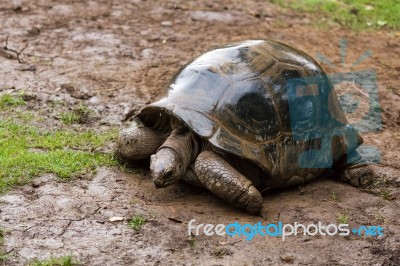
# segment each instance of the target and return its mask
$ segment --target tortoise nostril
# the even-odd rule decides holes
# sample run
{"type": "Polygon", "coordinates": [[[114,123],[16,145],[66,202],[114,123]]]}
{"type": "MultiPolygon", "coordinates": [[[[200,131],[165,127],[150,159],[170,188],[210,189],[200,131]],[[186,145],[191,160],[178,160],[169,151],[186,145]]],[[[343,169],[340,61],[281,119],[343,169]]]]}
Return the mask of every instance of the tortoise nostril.
{"type": "Polygon", "coordinates": [[[166,171],[164,175],[164,179],[170,179],[172,177],[173,173],[173,171],[171,170],[167,170],[169,171],[166,171]]]}

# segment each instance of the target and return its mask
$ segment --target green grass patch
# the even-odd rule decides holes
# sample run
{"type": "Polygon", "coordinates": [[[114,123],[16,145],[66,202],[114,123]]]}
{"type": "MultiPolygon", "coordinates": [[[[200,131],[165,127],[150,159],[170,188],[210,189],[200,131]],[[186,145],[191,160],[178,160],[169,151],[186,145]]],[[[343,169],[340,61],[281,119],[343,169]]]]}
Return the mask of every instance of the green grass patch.
{"type": "Polygon", "coordinates": [[[13,96],[9,94],[4,94],[0,96],[0,110],[2,110],[9,107],[17,106],[21,106],[26,104],[24,100],[23,100],[21,96],[13,96]]]}
{"type": "Polygon", "coordinates": [[[5,239],[6,230],[2,227],[0,227],[0,246],[4,244],[5,240],[4,237],[5,239]]]}
{"type": "Polygon", "coordinates": [[[128,220],[128,226],[133,229],[135,230],[139,230],[141,227],[142,226],[146,223],[146,219],[143,217],[139,215],[136,215],[131,218],[133,219],[128,220]]]}
{"type": "Polygon", "coordinates": [[[187,240],[189,244],[192,248],[195,248],[196,246],[196,242],[195,235],[191,234],[188,238],[187,240]]]}
{"type": "Polygon", "coordinates": [[[71,257],[73,256],[62,256],[64,257],[55,258],[53,257],[49,259],[45,260],[34,260],[31,264],[30,262],[29,266],[69,266],[78,265],[78,262],[74,261],[75,260],[71,257]]]}
{"type": "Polygon", "coordinates": [[[91,116],[94,112],[87,107],[82,105],[75,107],[72,111],[60,113],[62,114],[58,117],[63,123],[67,125],[79,123],[83,123],[90,122],[90,118],[91,116]]]}
{"type": "Polygon", "coordinates": [[[341,224],[347,224],[349,220],[350,217],[346,214],[342,213],[344,214],[340,214],[338,217],[338,222],[341,224]]]}
{"type": "Polygon", "coordinates": [[[382,191],[381,193],[381,197],[385,200],[393,200],[394,198],[392,194],[388,191],[384,190],[386,191],[382,191]]]}
{"type": "Polygon", "coordinates": [[[1,253],[0,251],[0,262],[5,262],[7,260],[9,256],[1,253]]]}
{"type": "Polygon", "coordinates": [[[112,153],[106,153],[98,151],[109,142],[115,140],[117,133],[116,129],[101,132],[97,132],[90,130],[79,132],[70,130],[44,131],[29,125],[22,125],[15,123],[12,119],[0,121],[0,193],[15,185],[24,184],[29,181],[34,177],[47,173],[53,173],[62,178],[69,178],[74,176],[93,172],[98,166],[112,166],[117,165],[112,153]]]}
{"type": "MultiPolygon", "coordinates": [[[[4,228],[0,227],[0,249],[1,247],[4,243],[5,242],[5,238],[6,230],[4,228]]],[[[7,260],[8,259],[8,255],[3,253],[1,249],[0,250],[0,262],[3,262],[7,260]]]]}
{"type": "Polygon", "coordinates": [[[395,30],[400,29],[400,1],[396,0],[382,0],[378,1],[364,0],[271,0],[271,2],[278,4],[284,7],[290,8],[302,12],[311,12],[320,14],[324,18],[332,20],[342,25],[350,27],[357,30],[368,29],[378,29],[384,27],[384,26],[395,30]]]}
{"type": "Polygon", "coordinates": [[[333,201],[338,202],[340,202],[341,201],[339,196],[336,192],[332,192],[330,199],[333,201]]]}
{"type": "Polygon", "coordinates": [[[65,112],[60,114],[60,119],[63,123],[67,125],[74,124],[79,122],[79,116],[74,112],[65,112]]]}

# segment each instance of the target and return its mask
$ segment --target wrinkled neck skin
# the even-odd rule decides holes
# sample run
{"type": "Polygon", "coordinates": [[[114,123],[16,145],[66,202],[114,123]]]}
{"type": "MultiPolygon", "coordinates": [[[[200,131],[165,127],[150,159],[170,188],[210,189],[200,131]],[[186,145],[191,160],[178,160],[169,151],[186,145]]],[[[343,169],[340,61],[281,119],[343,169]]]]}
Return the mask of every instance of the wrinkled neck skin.
{"type": "Polygon", "coordinates": [[[156,187],[166,187],[179,181],[185,173],[191,162],[195,160],[200,151],[200,140],[186,127],[178,124],[174,124],[171,134],[158,150],[156,154],[151,156],[151,161],[150,168],[154,183],[156,187]]]}
{"type": "Polygon", "coordinates": [[[169,148],[175,151],[185,169],[189,166],[192,161],[196,158],[199,152],[199,141],[195,135],[186,127],[182,126],[173,130],[170,135],[164,143],[159,149],[160,150],[165,148],[169,148]]]}

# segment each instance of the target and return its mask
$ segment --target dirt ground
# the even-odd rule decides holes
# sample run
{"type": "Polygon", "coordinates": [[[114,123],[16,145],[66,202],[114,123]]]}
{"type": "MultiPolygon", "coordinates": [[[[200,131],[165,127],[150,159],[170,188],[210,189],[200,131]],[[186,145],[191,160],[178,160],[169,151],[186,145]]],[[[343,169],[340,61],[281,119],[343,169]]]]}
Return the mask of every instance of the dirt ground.
{"type": "MultiPolygon", "coordinates": [[[[216,46],[235,41],[250,39],[272,39],[281,41],[298,48],[313,56],[319,53],[324,54],[337,68],[322,64],[328,73],[346,72],[373,69],[377,74],[382,122],[382,131],[363,134],[366,143],[376,146],[381,151],[382,161],[373,168],[379,173],[399,182],[400,112],[399,74],[400,70],[400,38],[398,33],[388,30],[369,32],[354,32],[332,23],[316,26],[310,16],[282,9],[265,1],[179,1],[142,1],[138,0],[102,1],[84,1],[14,0],[0,2],[0,40],[3,47],[8,33],[8,47],[18,50],[29,44],[22,54],[25,63],[19,63],[16,57],[7,58],[0,50],[0,92],[13,93],[24,90],[28,104],[26,108],[45,118],[40,126],[51,128],[64,127],[54,114],[54,108],[70,108],[82,104],[95,111],[92,120],[85,128],[105,128],[114,126],[127,127],[130,122],[122,122],[127,115],[133,113],[162,94],[166,83],[179,68],[194,57],[216,46]],[[344,65],[341,61],[338,42],[344,38],[348,44],[344,65]],[[351,66],[368,48],[373,55],[357,66],[351,66]],[[66,104],[55,107],[49,101],[63,100],[66,104]]],[[[264,193],[265,222],[302,223],[337,223],[339,215],[347,214],[350,226],[369,225],[380,225],[384,227],[384,235],[380,237],[340,236],[323,237],[293,236],[284,241],[274,237],[257,237],[251,241],[238,237],[199,236],[188,242],[187,222],[195,218],[197,223],[255,223],[264,219],[233,208],[207,192],[182,184],[158,190],[153,186],[147,168],[143,167],[130,172],[101,167],[95,176],[61,183],[53,174],[40,177],[31,184],[16,188],[0,197],[0,225],[8,230],[2,250],[10,256],[5,265],[25,265],[35,258],[44,259],[53,256],[71,255],[85,265],[275,265],[282,264],[309,265],[400,265],[400,187],[384,188],[391,197],[367,193],[345,184],[324,178],[303,187],[264,193]],[[137,232],[128,227],[126,219],[138,214],[143,216],[149,221],[137,232]],[[124,217],[125,221],[109,222],[110,217],[124,217]]]]}

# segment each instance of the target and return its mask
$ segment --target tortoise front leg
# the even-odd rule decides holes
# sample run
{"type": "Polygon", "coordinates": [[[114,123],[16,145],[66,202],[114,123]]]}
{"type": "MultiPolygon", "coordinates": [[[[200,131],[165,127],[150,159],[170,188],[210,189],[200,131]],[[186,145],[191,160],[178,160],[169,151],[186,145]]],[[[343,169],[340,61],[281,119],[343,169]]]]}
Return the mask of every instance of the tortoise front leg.
{"type": "Polygon", "coordinates": [[[214,194],[240,208],[243,208],[252,214],[259,214],[262,208],[263,199],[260,193],[253,185],[251,181],[241,174],[222,158],[212,151],[208,150],[201,153],[197,158],[195,162],[195,172],[201,183],[214,194]]]}
{"type": "Polygon", "coordinates": [[[161,135],[151,128],[144,126],[140,120],[136,118],[130,128],[123,129],[120,134],[117,141],[116,154],[118,158],[127,161],[131,161],[144,159],[149,158],[153,154],[157,152],[158,148],[162,145],[166,138],[166,135],[161,135]]]}

